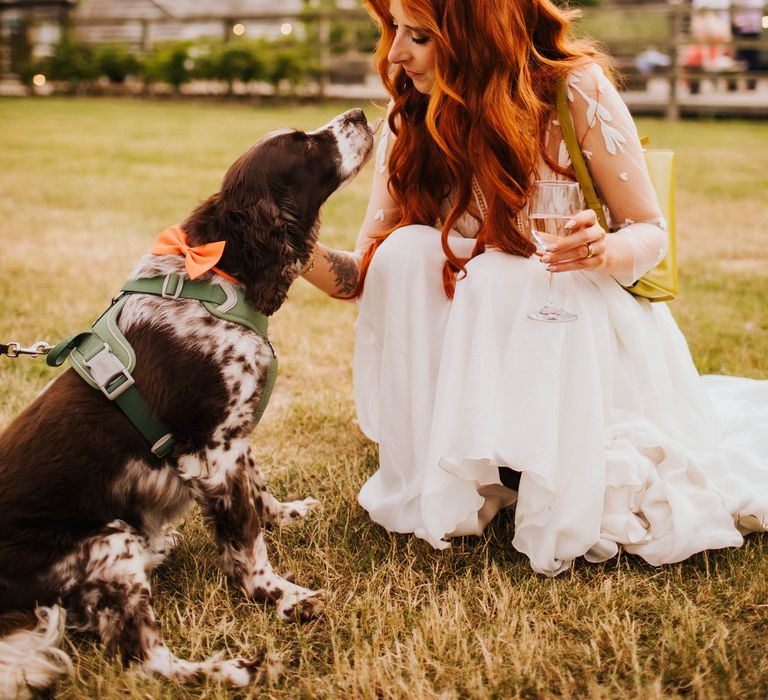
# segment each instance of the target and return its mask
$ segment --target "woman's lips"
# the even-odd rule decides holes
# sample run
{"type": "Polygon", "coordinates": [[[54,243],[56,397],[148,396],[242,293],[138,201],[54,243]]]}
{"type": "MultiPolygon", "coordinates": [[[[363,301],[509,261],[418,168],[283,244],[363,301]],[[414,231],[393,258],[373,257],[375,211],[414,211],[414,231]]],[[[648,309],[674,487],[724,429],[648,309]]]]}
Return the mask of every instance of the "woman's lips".
{"type": "Polygon", "coordinates": [[[405,70],[406,74],[412,79],[419,78],[423,74],[405,70]]]}

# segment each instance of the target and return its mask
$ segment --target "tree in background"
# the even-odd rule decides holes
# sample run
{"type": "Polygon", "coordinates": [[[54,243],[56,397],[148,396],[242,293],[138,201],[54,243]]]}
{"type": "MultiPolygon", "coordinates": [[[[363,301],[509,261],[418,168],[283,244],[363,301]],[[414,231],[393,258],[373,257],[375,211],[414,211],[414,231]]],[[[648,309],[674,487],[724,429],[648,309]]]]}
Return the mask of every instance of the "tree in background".
{"type": "Polygon", "coordinates": [[[143,64],[140,58],[126,47],[119,45],[104,45],[95,50],[95,60],[100,75],[106,77],[112,85],[122,85],[129,76],[141,76],[143,69],[143,64]]]}
{"type": "Polygon", "coordinates": [[[268,58],[269,50],[264,40],[251,40],[239,39],[223,43],[219,43],[206,47],[194,46],[195,67],[194,72],[197,77],[209,80],[217,80],[227,84],[227,95],[233,95],[235,82],[240,82],[247,86],[251,82],[259,80],[266,80],[268,76],[268,58]]]}
{"type": "Polygon", "coordinates": [[[46,75],[49,80],[63,83],[68,86],[67,93],[74,94],[89,89],[98,78],[100,73],[96,62],[95,53],[91,46],[75,40],[66,39],[54,46],[52,55],[40,62],[38,70],[46,75]]]}
{"type": "Polygon", "coordinates": [[[172,86],[174,93],[178,94],[182,85],[186,83],[191,79],[195,61],[190,57],[189,53],[191,42],[174,42],[158,44],[145,60],[143,71],[143,75],[146,83],[165,82],[172,86]]]}

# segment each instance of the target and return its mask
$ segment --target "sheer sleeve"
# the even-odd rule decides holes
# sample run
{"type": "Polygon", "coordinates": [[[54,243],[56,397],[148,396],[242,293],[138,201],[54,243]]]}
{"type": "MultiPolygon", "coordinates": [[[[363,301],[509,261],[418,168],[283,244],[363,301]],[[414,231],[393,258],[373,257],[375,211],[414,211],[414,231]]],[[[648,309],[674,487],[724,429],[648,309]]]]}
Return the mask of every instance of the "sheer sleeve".
{"type": "Polygon", "coordinates": [[[394,142],[394,137],[388,123],[388,118],[392,105],[390,101],[375,154],[374,171],[367,210],[358,237],[356,245],[356,252],[360,253],[365,251],[371,243],[371,236],[394,226],[399,219],[399,208],[389,192],[388,187],[389,172],[388,163],[394,142]]]}
{"type": "MultiPolygon", "coordinates": [[[[664,258],[667,242],[666,225],[647,171],[636,127],[626,106],[613,85],[605,76],[599,66],[593,64],[572,72],[567,79],[567,95],[572,118],[585,160],[605,208],[612,233],[606,240],[610,240],[610,253],[606,269],[618,281],[627,287],[664,258]]],[[[565,148],[561,141],[558,160],[562,161],[565,148]]]]}

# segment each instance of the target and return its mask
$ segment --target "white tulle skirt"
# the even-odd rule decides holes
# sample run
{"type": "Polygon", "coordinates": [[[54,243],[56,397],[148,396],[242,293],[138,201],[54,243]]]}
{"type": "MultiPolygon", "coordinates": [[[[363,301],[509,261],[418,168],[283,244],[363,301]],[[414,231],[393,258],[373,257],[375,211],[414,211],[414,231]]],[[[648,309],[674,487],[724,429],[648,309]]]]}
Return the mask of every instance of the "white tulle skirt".
{"type": "MultiPolygon", "coordinates": [[[[395,230],[378,250],[369,269],[359,310],[354,361],[355,397],[360,428],[380,449],[380,468],[363,486],[358,499],[374,521],[393,532],[412,533],[441,549],[449,536],[479,534],[496,511],[516,501],[514,547],[528,556],[534,570],[552,576],[564,571],[576,557],[602,562],[623,548],[655,565],[680,561],[699,551],[741,545],[745,533],[766,528],[768,512],[768,381],[697,375],[685,341],[665,304],[639,301],[602,273],[561,273],[556,278],[567,308],[579,315],[575,323],[551,324],[527,319],[527,312],[539,309],[546,296],[547,274],[539,259],[526,259],[491,250],[471,260],[451,302],[444,295],[440,276],[444,259],[438,230],[420,225],[395,230]],[[500,486],[498,466],[508,466],[522,472],[518,494],[500,486]]],[[[473,240],[450,238],[455,253],[468,256],[473,240]]]]}

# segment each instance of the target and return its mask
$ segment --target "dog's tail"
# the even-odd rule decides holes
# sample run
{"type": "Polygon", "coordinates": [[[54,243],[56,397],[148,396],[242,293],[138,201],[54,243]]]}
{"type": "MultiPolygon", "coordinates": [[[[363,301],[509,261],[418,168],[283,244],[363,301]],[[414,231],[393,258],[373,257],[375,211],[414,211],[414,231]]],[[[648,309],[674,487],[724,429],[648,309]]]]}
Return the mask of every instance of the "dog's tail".
{"type": "Polygon", "coordinates": [[[0,638],[0,700],[19,698],[23,700],[33,697],[31,689],[46,689],[60,676],[72,671],[72,663],[68,655],[58,647],[64,634],[65,622],[65,611],[58,606],[36,608],[35,613],[36,620],[23,613],[8,613],[0,617],[0,629],[5,629],[0,638]]]}

